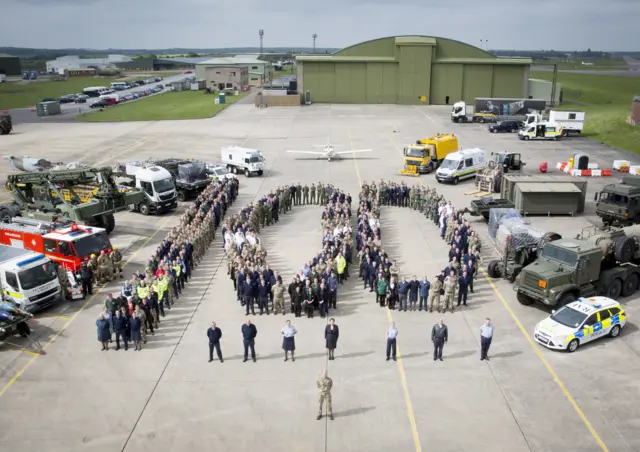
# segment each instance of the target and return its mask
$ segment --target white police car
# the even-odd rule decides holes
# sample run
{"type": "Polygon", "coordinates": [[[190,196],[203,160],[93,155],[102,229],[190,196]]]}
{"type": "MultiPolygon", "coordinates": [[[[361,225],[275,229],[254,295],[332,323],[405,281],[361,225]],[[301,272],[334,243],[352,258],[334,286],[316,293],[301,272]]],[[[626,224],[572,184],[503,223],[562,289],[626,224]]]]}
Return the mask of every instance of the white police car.
{"type": "Polygon", "coordinates": [[[579,346],[604,336],[617,337],[626,322],[626,313],[618,302],[610,298],[597,296],[599,297],[582,298],[570,303],[556,311],[552,311],[552,315],[537,324],[534,333],[534,339],[540,344],[550,349],[565,350],[571,353],[577,350],[579,346]]]}

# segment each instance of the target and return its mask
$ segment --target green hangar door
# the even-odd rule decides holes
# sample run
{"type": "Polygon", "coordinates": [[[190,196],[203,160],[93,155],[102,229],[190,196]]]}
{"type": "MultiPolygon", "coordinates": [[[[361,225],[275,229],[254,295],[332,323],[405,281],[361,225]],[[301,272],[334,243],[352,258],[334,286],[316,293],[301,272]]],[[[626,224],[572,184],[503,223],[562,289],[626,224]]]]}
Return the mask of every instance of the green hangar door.
{"type": "Polygon", "coordinates": [[[344,62],[335,64],[335,92],[336,102],[343,103],[362,104],[367,103],[367,63],[344,62]]]}

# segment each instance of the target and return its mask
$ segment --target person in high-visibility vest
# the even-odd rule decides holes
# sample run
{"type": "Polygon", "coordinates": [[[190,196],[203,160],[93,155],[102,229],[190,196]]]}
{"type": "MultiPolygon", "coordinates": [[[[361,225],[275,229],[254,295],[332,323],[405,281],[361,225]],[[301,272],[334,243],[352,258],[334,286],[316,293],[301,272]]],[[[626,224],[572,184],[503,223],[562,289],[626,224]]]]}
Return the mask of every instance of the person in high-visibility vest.
{"type": "Polygon", "coordinates": [[[346,260],[342,254],[343,253],[339,253],[337,258],[336,261],[337,270],[339,283],[342,284],[344,283],[344,279],[346,266],[347,265],[346,260]]]}
{"type": "Polygon", "coordinates": [[[138,297],[142,300],[146,298],[147,298],[149,290],[149,289],[145,284],[143,280],[137,288],[137,293],[138,297]]]}
{"type": "Polygon", "coordinates": [[[175,261],[174,262],[171,266],[172,269],[175,274],[174,279],[174,292],[176,295],[177,298],[181,292],[182,287],[181,286],[180,282],[181,268],[180,264],[175,261]]]}
{"type": "Polygon", "coordinates": [[[156,290],[158,294],[158,304],[164,304],[169,311],[171,309],[168,296],[168,281],[163,273],[156,282],[156,290]]]}

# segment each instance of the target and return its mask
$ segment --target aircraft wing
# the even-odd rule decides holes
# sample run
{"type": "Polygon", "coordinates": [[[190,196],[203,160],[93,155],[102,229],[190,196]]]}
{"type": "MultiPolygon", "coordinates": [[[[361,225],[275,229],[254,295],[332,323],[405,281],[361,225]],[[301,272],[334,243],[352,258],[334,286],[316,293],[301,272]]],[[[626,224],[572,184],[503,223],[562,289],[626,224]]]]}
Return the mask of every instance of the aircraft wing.
{"type": "Polygon", "coordinates": [[[334,153],[340,155],[345,154],[357,153],[366,152],[370,152],[373,150],[371,149],[366,149],[362,150],[356,150],[344,151],[336,152],[334,153]]]}
{"type": "Polygon", "coordinates": [[[324,147],[322,148],[329,146],[334,148],[337,147],[344,147],[344,145],[334,144],[326,145],[328,144],[323,145],[317,144],[318,145],[314,145],[314,147],[324,147]]]}
{"type": "Polygon", "coordinates": [[[325,155],[325,153],[324,152],[314,151],[293,150],[288,150],[285,152],[292,153],[310,154],[317,155],[325,155]]]}

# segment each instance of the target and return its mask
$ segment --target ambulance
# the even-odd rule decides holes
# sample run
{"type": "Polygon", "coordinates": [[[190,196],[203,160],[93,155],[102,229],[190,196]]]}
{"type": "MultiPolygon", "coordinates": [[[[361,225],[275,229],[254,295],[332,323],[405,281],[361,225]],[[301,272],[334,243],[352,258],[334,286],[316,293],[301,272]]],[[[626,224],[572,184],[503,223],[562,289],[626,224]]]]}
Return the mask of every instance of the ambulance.
{"type": "Polygon", "coordinates": [[[486,151],[476,148],[472,149],[466,149],[448,154],[436,172],[436,179],[439,183],[448,182],[455,184],[464,179],[475,178],[476,173],[480,170],[486,168],[487,162],[486,151]]]}
{"type": "Polygon", "coordinates": [[[75,273],[79,270],[83,262],[88,262],[92,254],[98,256],[103,250],[109,253],[113,250],[105,229],[96,227],[91,227],[74,223],[60,223],[41,221],[19,217],[13,217],[11,223],[0,223],[0,244],[31,250],[43,254],[52,261],[56,262],[75,273]]]}

